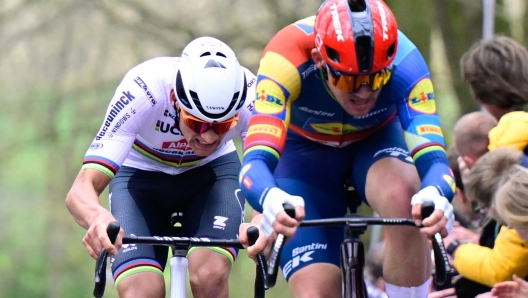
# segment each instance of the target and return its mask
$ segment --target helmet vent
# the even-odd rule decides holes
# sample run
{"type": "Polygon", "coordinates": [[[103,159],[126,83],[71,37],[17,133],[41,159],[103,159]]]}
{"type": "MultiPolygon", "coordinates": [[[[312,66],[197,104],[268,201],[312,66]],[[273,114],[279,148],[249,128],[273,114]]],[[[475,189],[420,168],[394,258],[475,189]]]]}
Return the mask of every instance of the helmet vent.
{"type": "Polygon", "coordinates": [[[348,0],[348,3],[351,11],[354,12],[360,12],[365,11],[366,7],[366,5],[365,0],[348,0]]]}
{"type": "MultiPolygon", "coordinates": [[[[237,107],[236,106],[236,110],[239,110],[245,102],[247,94],[247,82],[245,72],[244,74],[244,79],[243,90],[240,101],[237,107]]],[[[234,94],[233,100],[236,101],[238,98],[239,91],[234,94]]]]}
{"type": "Polygon", "coordinates": [[[176,93],[181,103],[186,107],[190,109],[192,109],[192,108],[185,92],[182,80],[180,71],[178,70],[176,81],[176,93]]]}
{"type": "Polygon", "coordinates": [[[326,53],[327,51],[327,56],[334,62],[338,64],[340,63],[339,53],[337,51],[330,47],[326,45],[325,44],[326,53]]]}
{"type": "Polygon", "coordinates": [[[226,67],[219,62],[212,59],[208,60],[208,61],[204,67],[205,68],[222,68],[226,69],[226,67]]]}
{"type": "Polygon", "coordinates": [[[395,52],[395,43],[393,43],[387,50],[387,60],[390,60],[394,54],[395,52]]]}
{"type": "Polygon", "coordinates": [[[372,48],[373,50],[372,40],[370,36],[360,36],[356,38],[356,45],[357,61],[359,68],[360,72],[370,72],[372,65],[372,48]]]}
{"type": "Polygon", "coordinates": [[[217,51],[216,56],[220,56],[226,58],[228,57],[224,54],[220,52],[218,52],[217,51]]]}
{"type": "Polygon", "coordinates": [[[200,55],[200,57],[209,56],[212,54],[208,51],[209,52],[205,52],[200,55]]]}

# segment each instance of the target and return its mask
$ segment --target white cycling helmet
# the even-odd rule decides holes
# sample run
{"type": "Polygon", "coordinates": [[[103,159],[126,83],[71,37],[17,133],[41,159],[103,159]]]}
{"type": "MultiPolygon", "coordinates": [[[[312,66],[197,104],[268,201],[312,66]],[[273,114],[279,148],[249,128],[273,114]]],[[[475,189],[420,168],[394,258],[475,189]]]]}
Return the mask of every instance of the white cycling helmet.
{"type": "Polygon", "coordinates": [[[182,51],[180,67],[175,74],[174,83],[175,96],[180,107],[197,118],[207,122],[221,122],[233,117],[237,114],[245,102],[247,94],[247,84],[245,75],[232,49],[220,40],[210,37],[200,37],[189,43],[182,51]]]}

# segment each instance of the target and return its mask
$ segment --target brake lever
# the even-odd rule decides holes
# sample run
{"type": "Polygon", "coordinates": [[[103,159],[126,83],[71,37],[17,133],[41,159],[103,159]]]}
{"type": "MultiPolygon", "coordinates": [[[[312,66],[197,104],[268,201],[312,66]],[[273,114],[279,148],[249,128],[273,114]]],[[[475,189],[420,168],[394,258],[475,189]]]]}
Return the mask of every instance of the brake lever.
{"type": "MultiPolygon", "coordinates": [[[[272,250],[270,258],[269,265],[267,268],[267,275],[266,279],[267,287],[270,288],[275,285],[278,273],[278,269],[279,265],[280,257],[285,239],[286,241],[284,234],[279,234],[277,237],[272,250]]],[[[284,209],[288,216],[295,218],[295,208],[290,204],[283,204],[284,209]]]]}
{"type": "MultiPolygon", "coordinates": [[[[95,284],[93,293],[94,297],[98,298],[102,298],[105,290],[106,280],[106,271],[108,252],[105,248],[102,248],[96,262],[95,275],[95,284]]],[[[112,244],[115,244],[118,235],[120,230],[120,226],[119,223],[114,221],[115,222],[110,222],[107,228],[107,234],[112,244]]]]}
{"type": "MultiPolygon", "coordinates": [[[[446,282],[447,278],[447,272],[451,270],[442,237],[440,233],[436,233],[432,239],[432,245],[434,254],[435,264],[435,282],[440,285],[442,285],[446,282]]],[[[428,217],[435,211],[435,207],[433,202],[426,202],[422,204],[421,210],[422,220],[428,217]]]]}
{"type": "MultiPolygon", "coordinates": [[[[258,263],[256,269],[256,277],[254,289],[255,293],[255,297],[265,297],[264,291],[268,289],[266,280],[266,276],[267,266],[266,261],[264,256],[261,251],[256,257],[258,263]]],[[[259,229],[254,226],[250,226],[247,230],[247,234],[249,245],[251,246],[255,244],[259,236],[259,229]]]]}

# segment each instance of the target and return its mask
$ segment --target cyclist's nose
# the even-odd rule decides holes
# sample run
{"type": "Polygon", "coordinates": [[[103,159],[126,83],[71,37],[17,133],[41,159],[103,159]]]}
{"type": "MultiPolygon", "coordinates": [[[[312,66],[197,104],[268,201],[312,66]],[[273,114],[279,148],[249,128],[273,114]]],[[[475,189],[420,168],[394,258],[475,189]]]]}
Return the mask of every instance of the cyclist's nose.
{"type": "Polygon", "coordinates": [[[369,85],[367,84],[362,84],[359,89],[351,93],[361,98],[366,98],[370,96],[370,95],[373,91],[369,85]]]}
{"type": "Polygon", "coordinates": [[[217,138],[218,136],[212,127],[211,127],[200,135],[201,139],[206,142],[209,143],[210,143],[214,142],[217,138]]]}

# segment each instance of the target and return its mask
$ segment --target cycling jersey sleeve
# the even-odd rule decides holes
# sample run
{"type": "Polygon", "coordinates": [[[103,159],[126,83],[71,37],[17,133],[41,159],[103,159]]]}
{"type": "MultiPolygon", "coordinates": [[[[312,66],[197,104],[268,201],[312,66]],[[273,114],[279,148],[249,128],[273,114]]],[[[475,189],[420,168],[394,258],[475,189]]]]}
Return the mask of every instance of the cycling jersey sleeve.
{"type": "Polygon", "coordinates": [[[292,101],[298,97],[300,91],[301,79],[295,63],[300,60],[295,54],[299,52],[298,44],[294,42],[285,42],[302,33],[291,25],[278,32],[265,49],[260,64],[257,79],[254,115],[251,117],[250,124],[244,146],[243,164],[240,176],[240,185],[250,205],[257,211],[262,212],[262,201],[269,189],[276,186],[272,173],[278,162],[286,141],[286,137],[289,120],[289,115],[292,101]]]}
{"type": "Polygon", "coordinates": [[[421,189],[430,186],[435,186],[444,197],[451,201],[456,188],[453,176],[448,164],[444,139],[439,118],[437,114],[433,86],[426,63],[416,47],[400,31],[398,51],[405,51],[398,54],[395,64],[399,73],[391,78],[393,85],[398,86],[402,93],[398,95],[397,105],[399,117],[403,127],[406,142],[415,164],[422,182],[421,189]]]}
{"type": "Polygon", "coordinates": [[[142,87],[145,83],[132,69],[126,76],[118,87],[107,109],[102,125],[86,153],[83,163],[82,169],[95,169],[102,172],[112,179],[128,155],[137,134],[143,117],[147,117],[154,111],[153,107],[154,103],[147,97],[142,87]]]}

